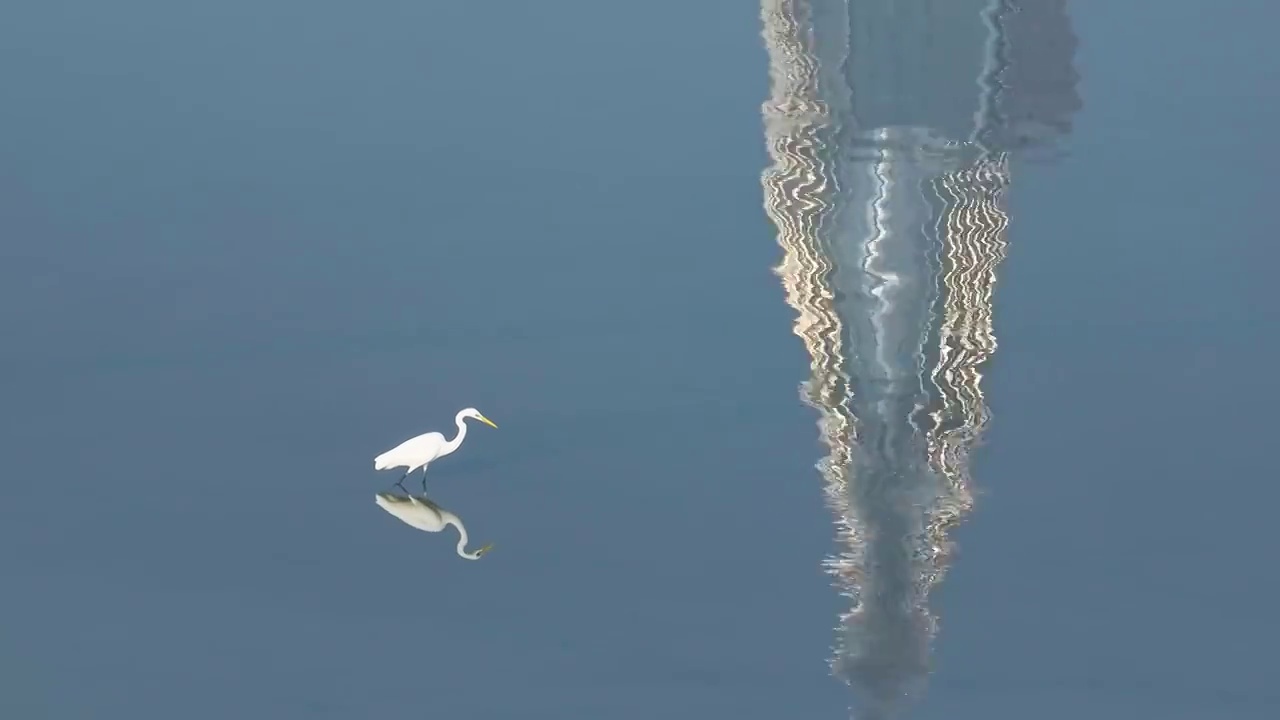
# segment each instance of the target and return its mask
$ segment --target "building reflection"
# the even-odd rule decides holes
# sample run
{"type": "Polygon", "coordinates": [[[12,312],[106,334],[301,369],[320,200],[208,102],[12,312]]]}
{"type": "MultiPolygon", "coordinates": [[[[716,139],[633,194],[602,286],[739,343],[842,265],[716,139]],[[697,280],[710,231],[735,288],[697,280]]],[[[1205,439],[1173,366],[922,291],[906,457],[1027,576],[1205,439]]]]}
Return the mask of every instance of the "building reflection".
{"type": "Polygon", "coordinates": [[[973,508],[970,456],[990,418],[981,385],[983,368],[998,347],[991,317],[997,272],[1006,252],[1012,153],[1038,155],[1056,150],[1080,104],[1072,65],[1075,43],[1063,0],[763,0],[764,36],[770,59],[771,95],[763,110],[771,165],[763,175],[766,211],[776,226],[783,256],[777,271],[812,363],[801,399],[817,411],[826,456],[817,464],[837,527],[837,551],[825,563],[849,605],[839,622],[832,672],[854,687],[857,704],[868,717],[888,717],[923,688],[937,624],[928,597],[951,563],[951,531],[973,508]]]}

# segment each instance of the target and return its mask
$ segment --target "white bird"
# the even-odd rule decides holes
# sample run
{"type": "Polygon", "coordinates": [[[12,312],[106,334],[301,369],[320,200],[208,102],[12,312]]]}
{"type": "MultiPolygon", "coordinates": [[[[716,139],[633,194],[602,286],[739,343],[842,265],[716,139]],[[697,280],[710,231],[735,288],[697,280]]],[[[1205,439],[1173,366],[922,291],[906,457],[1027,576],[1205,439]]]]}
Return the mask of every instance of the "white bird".
{"type": "Polygon", "coordinates": [[[457,554],[465,559],[478,560],[493,547],[492,543],[485,545],[472,553],[465,550],[468,540],[468,533],[460,518],[439,506],[424,496],[420,498],[409,495],[398,495],[390,493],[376,493],[375,502],[386,511],[412,527],[429,532],[439,532],[449,525],[456,526],[460,535],[456,548],[457,554]]]}
{"type": "Polygon", "coordinates": [[[458,412],[455,418],[458,432],[452,440],[446,441],[442,433],[436,432],[429,432],[410,438],[391,449],[375,457],[375,470],[402,467],[407,467],[406,473],[394,484],[403,488],[402,482],[415,470],[421,468],[423,472],[422,481],[424,493],[426,488],[425,477],[427,465],[436,459],[454,452],[462,444],[467,432],[467,427],[464,421],[469,418],[478,420],[496,429],[495,424],[474,408],[467,408],[458,412]]]}

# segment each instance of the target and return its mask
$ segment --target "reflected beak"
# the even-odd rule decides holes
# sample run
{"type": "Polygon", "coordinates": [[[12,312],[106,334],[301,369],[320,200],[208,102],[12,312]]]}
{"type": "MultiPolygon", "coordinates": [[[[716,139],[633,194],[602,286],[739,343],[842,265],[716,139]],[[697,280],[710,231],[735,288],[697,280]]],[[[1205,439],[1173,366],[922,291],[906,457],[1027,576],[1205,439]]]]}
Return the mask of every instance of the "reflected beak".
{"type": "Polygon", "coordinates": [[[497,429],[498,426],[482,414],[477,413],[479,420],[484,423],[495,429],[497,429]]]}

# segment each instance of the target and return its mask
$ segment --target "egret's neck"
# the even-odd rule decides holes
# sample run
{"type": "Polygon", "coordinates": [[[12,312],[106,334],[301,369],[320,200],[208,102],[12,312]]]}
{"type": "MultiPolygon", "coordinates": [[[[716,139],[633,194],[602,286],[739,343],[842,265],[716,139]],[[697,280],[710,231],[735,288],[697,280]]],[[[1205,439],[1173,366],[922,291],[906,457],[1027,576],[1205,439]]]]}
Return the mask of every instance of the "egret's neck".
{"type": "Polygon", "coordinates": [[[457,433],[454,438],[446,443],[444,450],[441,455],[451,453],[457,449],[463,441],[467,432],[467,427],[464,416],[460,414],[455,417],[455,422],[458,429],[457,433]]]}
{"type": "Polygon", "coordinates": [[[444,522],[448,525],[452,525],[456,527],[459,533],[459,539],[456,546],[456,551],[458,555],[464,558],[474,560],[479,559],[479,555],[468,552],[466,548],[469,538],[465,527],[457,517],[451,515],[444,516],[444,522]]]}

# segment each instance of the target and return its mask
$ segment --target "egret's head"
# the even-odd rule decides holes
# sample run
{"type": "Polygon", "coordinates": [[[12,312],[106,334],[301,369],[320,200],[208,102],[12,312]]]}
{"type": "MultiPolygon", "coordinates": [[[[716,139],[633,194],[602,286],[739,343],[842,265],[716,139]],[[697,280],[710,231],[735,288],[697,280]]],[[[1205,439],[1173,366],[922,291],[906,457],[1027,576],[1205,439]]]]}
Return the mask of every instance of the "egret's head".
{"type": "Polygon", "coordinates": [[[491,550],[494,544],[490,543],[485,545],[477,550],[468,553],[463,551],[462,556],[470,560],[478,560],[491,550]]]}
{"type": "Polygon", "coordinates": [[[463,410],[459,414],[460,417],[474,419],[486,424],[496,429],[498,426],[474,408],[468,408],[463,410]]]}

